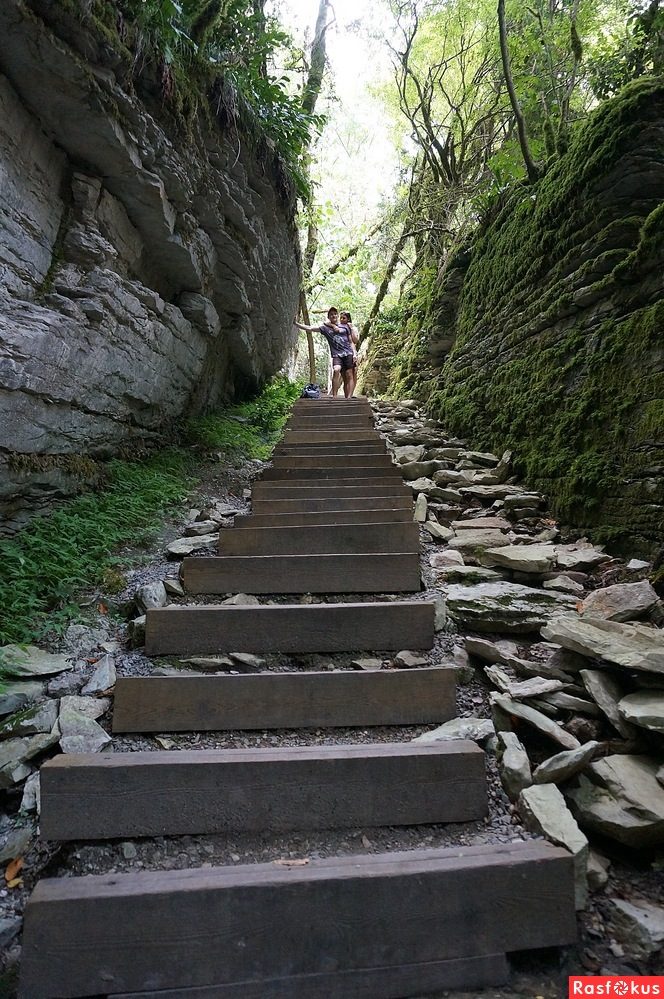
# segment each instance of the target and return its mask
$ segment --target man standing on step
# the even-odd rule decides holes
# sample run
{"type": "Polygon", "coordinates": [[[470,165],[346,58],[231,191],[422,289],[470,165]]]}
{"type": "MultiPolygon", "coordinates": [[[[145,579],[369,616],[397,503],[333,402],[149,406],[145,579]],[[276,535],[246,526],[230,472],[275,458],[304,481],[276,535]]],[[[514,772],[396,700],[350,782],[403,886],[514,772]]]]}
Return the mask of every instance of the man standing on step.
{"type": "Polygon", "coordinates": [[[348,328],[339,325],[339,313],[335,307],[328,309],[327,322],[318,326],[307,326],[294,320],[294,325],[299,329],[306,332],[320,332],[327,339],[331,352],[333,373],[332,382],[332,396],[336,396],[343,378],[345,398],[351,398],[354,388],[354,352],[348,328]]]}

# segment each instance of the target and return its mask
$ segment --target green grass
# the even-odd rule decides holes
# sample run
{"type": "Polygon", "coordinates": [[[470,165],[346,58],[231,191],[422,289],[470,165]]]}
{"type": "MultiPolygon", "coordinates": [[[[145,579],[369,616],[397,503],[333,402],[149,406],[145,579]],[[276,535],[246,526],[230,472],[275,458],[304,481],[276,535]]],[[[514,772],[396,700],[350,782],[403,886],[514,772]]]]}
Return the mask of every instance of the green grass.
{"type": "Polygon", "coordinates": [[[81,613],[74,598],[86,588],[102,587],[106,593],[123,588],[121,550],[149,545],[157,533],[164,515],[181,507],[197,483],[203,449],[224,449],[229,459],[267,457],[300,387],[277,379],[258,398],[235,408],[189,421],[184,434],[186,446],[174,447],[137,462],[113,460],[108,466],[103,488],[64,503],[50,515],[35,519],[16,536],[0,540],[0,643],[30,643],[48,631],[61,630],[81,613]],[[237,423],[237,416],[247,419],[248,423],[237,423]]]}

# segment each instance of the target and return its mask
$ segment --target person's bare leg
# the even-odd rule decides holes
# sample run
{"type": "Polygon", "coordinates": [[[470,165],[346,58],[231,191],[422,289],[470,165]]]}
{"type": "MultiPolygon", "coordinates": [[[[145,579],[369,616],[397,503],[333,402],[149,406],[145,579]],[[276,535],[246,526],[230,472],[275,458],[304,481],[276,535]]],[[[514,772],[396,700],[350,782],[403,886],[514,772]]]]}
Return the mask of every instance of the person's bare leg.
{"type": "Polygon", "coordinates": [[[344,395],[346,399],[351,398],[354,388],[353,377],[353,373],[352,369],[347,369],[343,371],[344,389],[344,395]]]}
{"type": "Polygon", "coordinates": [[[341,369],[335,366],[333,370],[332,385],[332,396],[336,397],[342,382],[342,376],[341,369]]]}

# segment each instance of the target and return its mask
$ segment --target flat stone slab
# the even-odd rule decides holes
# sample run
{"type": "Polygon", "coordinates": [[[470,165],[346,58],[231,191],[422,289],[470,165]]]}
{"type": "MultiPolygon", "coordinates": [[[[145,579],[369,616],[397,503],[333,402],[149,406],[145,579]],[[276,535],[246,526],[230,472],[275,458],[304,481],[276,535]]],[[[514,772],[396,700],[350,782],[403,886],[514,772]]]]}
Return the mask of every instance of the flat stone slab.
{"type": "Polygon", "coordinates": [[[631,694],[621,699],[618,704],[618,711],[627,721],[642,728],[657,732],[664,733],[664,691],[648,690],[643,690],[631,694]]]}
{"type": "Polygon", "coordinates": [[[544,835],[550,842],[568,849],[574,858],[575,880],[575,903],[577,909],[584,909],[587,903],[588,891],[587,880],[588,840],[582,832],[568,807],[562,794],[553,783],[525,788],[520,794],[518,803],[519,811],[527,827],[533,831],[544,835]]]}
{"type": "Polygon", "coordinates": [[[631,847],[661,846],[664,836],[664,789],[657,780],[658,763],[650,757],[633,755],[614,755],[592,762],[586,772],[578,777],[579,787],[567,790],[566,795],[581,826],[631,847]]]}
{"type": "Polygon", "coordinates": [[[418,743],[430,743],[459,740],[470,740],[482,743],[495,734],[495,728],[493,722],[489,719],[483,718],[467,717],[465,718],[453,718],[437,728],[421,735],[411,741],[418,743]]]}
{"type": "Polygon", "coordinates": [[[450,526],[456,531],[469,530],[497,530],[507,532],[512,529],[512,524],[504,518],[498,517],[480,517],[482,518],[463,519],[453,521],[450,526]]]}
{"type": "Polygon", "coordinates": [[[166,548],[166,552],[170,557],[179,558],[189,555],[195,550],[205,547],[216,546],[219,541],[219,534],[215,533],[191,537],[184,537],[171,542],[166,548]]]}
{"type": "Polygon", "coordinates": [[[553,756],[546,760],[537,767],[533,774],[533,780],[535,784],[550,783],[560,784],[580,772],[591,762],[599,745],[598,741],[591,741],[584,744],[577,749],[564,751],[553,756]]]}
{"type": "Polygon", "coordinates": [[[13,675],[26,677],[54,675],[72,668],[72,663],[69,657],[65,655],[46,652],[33,645],[24,646],[8,645],[0,649],[5,665],[10,666],[13,675]]]}
{"type": "Polygon", "coordinates": [[[579,748],[580,744],[578,740],[554,721],[539,711],[531,707],[502,694],[491,694],[490,699],[492,704],[498,707],[501,712],[507,717],[520,719],[565,748],[570,750],[579,748]]]}
{"type": "Polygon", "coordinates": [[[632,669],[662,674],[664,670],[664,632],[643,625],[623,623],[598,619],[581,618],[578,614],[565,614],[550,621],[541,631],[543,637],[573,651],[592,658],[598,658],[632,669]]]}
{"type": "Polygon", "coordinates": [[[588,595],[583,602],[581,612],[584,616],[601,618],[607,620],[626,622],[646,615],[658,602],[658,595],[647,580],[632,583],[622,583],[595,590],[588,595]]]}
{"type": "Polygon", "coordinates": [[[456,622],[478,631],[527,633],[538,631],[549,618],[575,603],[574,597],[563,594],[529,587],[519,584],[502,581],[491,583],[481,583],[475,586],[455,584],[448,587],[447,596],[448,612],[456,622]]]}
{"type": "Polygon", "coordinates": [[[554,546],[547,544],[519,545],[515,544],[487,549],[482,560],[488,564],[500,566],[514,571],[537,574],[549,571],[555,563],[556,555],[554,546]]]}

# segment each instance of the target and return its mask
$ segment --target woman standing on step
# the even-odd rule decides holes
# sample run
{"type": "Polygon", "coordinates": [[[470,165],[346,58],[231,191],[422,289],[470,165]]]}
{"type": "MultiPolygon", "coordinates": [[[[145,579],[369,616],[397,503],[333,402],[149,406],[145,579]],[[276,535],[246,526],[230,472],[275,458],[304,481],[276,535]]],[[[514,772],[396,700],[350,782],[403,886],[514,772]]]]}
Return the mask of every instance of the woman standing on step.
{"type": "Polygon", "coordinates": [[[359,333],[352,323],[352,317],[350,312],[346,311],[341,311],[339,319],[339,325],[343,328],[347,329],[350,343],[353,351],[353,367],[352,371],[353,383],[349,398],[353,396],[357,381],[357,348],[356,346],[359,341],[359,333]]]}
{"type": "Polygon", "coordinates": [[[308,332],[320,332],[326,339],[330,347],[333,371],[332,384],[332,395],[336,397],[343,377],[345,398],[350,398],[354,389],[353,370],[354,351],[350,335],[346,327],[339,325],[339,314],[337,309],[333,307],[328,310],[327,317],[327,322],[318,326],[308,326],[294,320],[294,324],[298,329],[308,332]]]}

